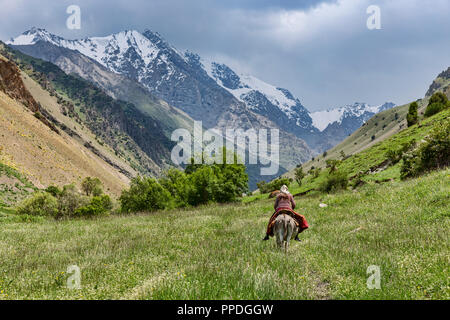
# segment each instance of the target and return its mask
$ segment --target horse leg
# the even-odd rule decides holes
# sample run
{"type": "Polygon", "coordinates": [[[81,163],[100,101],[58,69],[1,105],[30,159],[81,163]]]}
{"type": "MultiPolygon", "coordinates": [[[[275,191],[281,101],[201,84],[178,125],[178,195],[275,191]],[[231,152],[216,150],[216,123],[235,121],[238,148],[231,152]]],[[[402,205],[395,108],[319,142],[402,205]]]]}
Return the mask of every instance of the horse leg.
{"type": "Polygon", "coordinates": [[[274,227],[274,234],[276,239],[277,245],[280,249],[282,247],[283,239],[283,231],[281,227],[281,223],[278,221],[276,221],[274,227]]]}
{"type": "Polygon", "coordinates": [[[289,247],[289,244],[291,239],[294,235],[295,223],[292,219],[289,219],[289,222],[286,227],[287,227],[286,234],[286,238],[285,251],[286,255],[289,247]]]}

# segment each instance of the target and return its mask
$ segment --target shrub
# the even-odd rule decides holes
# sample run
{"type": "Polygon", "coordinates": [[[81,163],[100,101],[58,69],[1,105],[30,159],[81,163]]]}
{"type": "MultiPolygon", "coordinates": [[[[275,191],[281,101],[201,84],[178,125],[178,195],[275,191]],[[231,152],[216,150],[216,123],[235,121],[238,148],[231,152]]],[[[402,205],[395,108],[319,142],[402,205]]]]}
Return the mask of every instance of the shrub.
{"type": "Polygon", "coordinates": [[[45,189],[45,192],[50,193],[52,196],[57,197],[61,194],[62,190],[61,190],[56,186],[50,186],[45,189]]]}
{"type": "Polygon", "coordinates": [[[308,174],[313,176],[313,178],[317,178],[320,174],[321,170],[321,168],[315,168],[313,165],[308,172],[308,174]]]}
{"type": "Polygon", "coordinates": [[[449,107],[450,107],[450,102],[446,96],[446,95],[441,92],[436,92],[438,93],[433,94],[429,101],[429,103],[425,111],[425,117],[429,117],[449,107]]]}
{"type": "MultiPolygon", "coordinates": [[[[137,178],[133,179],[129,190],[124,190],[119,198],[123,212],[152,211],[172,207],[185,207],[189,205],[195,206],[212,202],[219,202],[221,203],[235,201],[245,193],[248,192],[248,176],[246,172],[246,167],[242,164],[237,164],[237,157],[234,153],[235,164],[226,164],[225,157],[222,164],[195,164],[192,157],[191,162],[187,167],[184,172],[176,169],[171,169],[166,172],[165,176],[158,181],[151,178],[137,178]]],[[[227,150],[222,150],[224,156],[227,150]]],[[[266,185],[261,183],[257,185],[266,185]]]]}
{"type": "Polygon", "coordinates": [[[82,196],[73,184],[64,186],[62,191],[58,198],[58,217],[66,217],[70,218],[76,215],[76,210],[81,207],[86,206],[89,202],[89,198],[82,196]]]}
{"type": "Polygon", "coordinates": [[[450,161],[450,121],[448,118],[445,123],[437,125],[437,126],[428,137],[425,138],[426,142],[419,147],[419,153],[421,161],[421,165],[423,170],[430,170],[439,168],[443,168],[448,166],[450,161]]]}
{"type": "Polygon", "coordinates": [[[238,164],[238,158],[237,154],[222,148],[221,155],[217,155],[222,157],[222,164],[218,164],[208,160],[204,154],[202,157],[203,161],[211,164],[194,164],[194,159],[191,159],[191,164],[187,166],[185,172],[188,179],[189,191],[188,189],[189,198],[188,203],[192,205],[204,204],[211,201],[222,202],[220,203],[235,201],[244,194],[248,192],[248,176],[246,172],[246,167],[242,164],[238,164]],[[226,163],[230,158],[234,159],[233,163],[226,163]]]}
{"type": "Polygon", "coordinates": [[[331,173],[337,170],[337,166],[342,162],[340,160],[330,159],[328,160],[326,160],[326,167],[329,168],[329,173],[331,173]]]}
{"type": "Polygon", "coordinates": [[[405,154],[402,159],[403,161],[401,169],[401,179],[417,176],[427,171],[428,171],[449,166],[450,162],[450,122],[448,119],[443,123],[438,124],[433,130],[429,136],[425,138],[425,142],[418,147],[417,149],[405,154]]]}
{"type": "Polygon", "coordinates": [[[333,171],[335,172],[329,174],[319,187],[320,191],[330,193],[328,192],[333,192],[342,189],[346,189],[348,185],[348,182],[347,173],[343,171],[333,171]]]}
{"type": "Polygon", "coordinates": [[[392,164],[396,164],[397,163],[402,159],[403,155],[414,147],[416,143],[415,139],[412,140],[401,145],[402,146],[398,149],[389,149],[386,153],[386,157],[392,164]]]}
{"type": "Polygon", "coordinates": [[[58,203],[57,199],[50,194],[46,192],[36,192],[29,198],[25,200],[18,206],[17,211],[18,214],[23,214],[37,216],[56,216],[58,213],[58,203]]]}
{"type": "Polygon", "coordinates": [[[123,190],[119,200],[121,203],[121,211],[125,213],[145,211],[154,211],[166,208],[170,199],[170,193],[153,178],[148,178],[137,177],[132,179],[130,187],[128,190],[123,190]]]}
{"type": "Polygon", "coordinates": [[[103,195],[99,196],[94,196],[91,200],[89,204],[81,207],[75,210],[75,215],[78,216],[88,217],[93,216],[103,215],[107,213],[113,208],[113,204],[111,198],[107,195],[103,195]]]}
{"type": "Polygon", "coordinates": [[[266,193],[263,191],[265,191],[267,187],[266,188],[266,183],[265,181],[261,181],[257,183],[256,183],[258,190],[259,188],[260,193],[266,193]]]}

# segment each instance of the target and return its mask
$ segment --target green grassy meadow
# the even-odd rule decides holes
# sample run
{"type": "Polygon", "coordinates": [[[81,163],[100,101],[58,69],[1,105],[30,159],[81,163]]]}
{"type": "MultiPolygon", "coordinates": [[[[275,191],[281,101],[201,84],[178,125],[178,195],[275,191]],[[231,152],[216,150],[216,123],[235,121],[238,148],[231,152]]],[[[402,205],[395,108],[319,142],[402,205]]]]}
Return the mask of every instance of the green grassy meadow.
{"type": "Polygon", "coordinates": [[[43,218],[24,222],[8,212],[0,213],[0,299],[450,299],[449,270],[450,255],[449,228],[450,169],[446,169],[419,178],[405,181],[394,181],[382,184],[369,183],[354,191],[347,191],[326,195],[315,193],[297,199],[297,209],[307,217],[310,227],[300,235],[302,242],[293,242],[287,255],[277,249],[274,240],[263,242],[265,227],[272,210],[273,200],[261,195],[246,203],[206,206],[193,209],[167,211],[147,214],[58,221],[43,218]],[[366,270],[369,265],[378,265],[381,271],[381,289],[368,289],[366,283],[368,276],[366,270]],[[78,265],[81,271],[81,289],[67,289],[66,284],[69,276],[66,272],[69,265],[78,265]],[[320,203],[328,204],[327,208],[319,208],[320,203]]]}

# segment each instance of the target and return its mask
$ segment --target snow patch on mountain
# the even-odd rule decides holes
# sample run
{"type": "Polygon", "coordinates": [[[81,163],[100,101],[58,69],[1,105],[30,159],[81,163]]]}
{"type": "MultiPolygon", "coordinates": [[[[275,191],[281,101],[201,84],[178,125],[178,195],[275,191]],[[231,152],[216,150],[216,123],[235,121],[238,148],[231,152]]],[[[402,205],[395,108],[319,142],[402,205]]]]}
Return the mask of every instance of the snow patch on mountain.
{"type": "Polygon", "coordinates": [[[352,117],[357,118],[362,118],[364,122],[368,120],[371,116],[377,113],[391,108],[395,106],[395,104],[389,102],[382,105],[376,106],[372,106],[366,103],[360,103],[356,102],[356,103],[337,108],[314,112],[310,113],[314,126],[321,131],[325,130],[329,125],[336,122],[340,124],[344,118],[348,118],[352,117]]]}
{"type": "Polygon", "coordinates": [[[68,40],[54,35],[43,29],[33,28],[21,35],[7,42],[8,45],[31,45],[41,41],[45,41],[55,45],[69,49],[78,51],[84,55],[98,62],[109,69],[117,73],[121,73],[121,66],[124,60],[130,60],[132,57],[136,59],[135,61],[129,61],[133,64],[141,63],[145,66],[151,62],[158,56],[159,50],[153,43],[139,32],[135,30],[129,30],[103,37],[94,37],[77,40],[68,40]],[[137,54],[134,57],[133,52],[137,54]]]}

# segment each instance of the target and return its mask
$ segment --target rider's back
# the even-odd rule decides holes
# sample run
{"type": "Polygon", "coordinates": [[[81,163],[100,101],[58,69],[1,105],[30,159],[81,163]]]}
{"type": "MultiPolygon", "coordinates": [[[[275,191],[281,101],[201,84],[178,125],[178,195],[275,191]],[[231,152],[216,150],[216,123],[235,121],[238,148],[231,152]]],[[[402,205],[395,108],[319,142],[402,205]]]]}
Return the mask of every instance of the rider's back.
{"type": "Polygon", "coordinates": [[[287,194],[281,193],[277,196],[274,207],[275,209],[276,210],[280,208],[287,208],[294,209],[295,207],[295,202],[293,197],[291,194],[287,194]]]}

